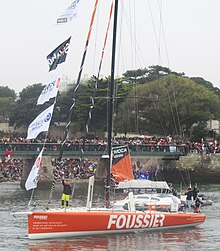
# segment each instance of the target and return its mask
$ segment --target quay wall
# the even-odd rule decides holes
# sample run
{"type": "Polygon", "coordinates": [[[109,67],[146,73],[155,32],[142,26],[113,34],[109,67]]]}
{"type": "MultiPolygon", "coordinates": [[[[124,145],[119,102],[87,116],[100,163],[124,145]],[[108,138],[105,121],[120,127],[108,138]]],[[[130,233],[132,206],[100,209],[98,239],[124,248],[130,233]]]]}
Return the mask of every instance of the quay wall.
{"type": "MultiPolygon", "coordinates": [[[[202,183],[200,184],[215,183],[219,183],[220,179],[220,155],[213,155],[209,156],[195,153],[191,153],[185,156],[180,156],[178,160],[153,156],[139,156],[131,157],[131,162],[137,166],[139,166],[144,170],[148,170],[152,167],[156,167],[157,171],[157,179],[166,181],[170,183],[176,184],[182,182],[183,185],[188,186],[189,184],[202,183]]],[[[51,161],[52,157],[48,156],[43,156],[42,161],[42,167],[40,171],[44,174],[39,177],[44,177],[43,179],[39,178],[39,183],[46,184],[51,184],[53,178],[51,165],[51,161]]],[[[101,159],[100,156],[93,156],[93,158],[97,163],[96,180],[101,180],[103,181],[106,174],[106,166],[107,162],[105,159],[101,159]]],[[[24,184],[30,171],[35,159],[27,159],[25,163],[24,170],[22,174],[21,183],[21,187],[24,187],[24,184]]]]}
{"type": "Polygon", "coordinates": [[[182,184],[187,186],[190,184],[200,183],[201,184],[215,183],[219,183],[220,179],[220,155],[214,155],[208,156],[204,154],[191,153],[186,156],[181,156],[178,160],[167,163],[161,165],[158,173],[158,177],[168,182],[174,183],[178,183],[182,182],[182,184]]]}

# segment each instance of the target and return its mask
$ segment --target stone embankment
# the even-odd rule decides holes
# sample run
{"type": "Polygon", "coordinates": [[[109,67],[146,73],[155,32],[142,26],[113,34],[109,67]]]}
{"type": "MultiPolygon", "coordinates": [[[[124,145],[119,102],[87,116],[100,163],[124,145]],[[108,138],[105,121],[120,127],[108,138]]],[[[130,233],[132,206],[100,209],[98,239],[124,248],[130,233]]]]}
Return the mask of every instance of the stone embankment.
{"type": "Polygon", "coordinates": [[[219,183],[220,179],[220,155],[210,155],[194,153],[189,154],[189,155],[181,157],[179,160],[171,162],[161,166],[158,174],[162,178],[168,182],[177,183],[183,182],[183,184],[208,183],[219,183]]]}
{"type": "MultiPolygon", "coordinates": [[[[219,183],[220,179],[220,155],[213,155],[209,156],[195,153],[192,153],[185,156],[180,157],[179,160],[162,160],[162,158],[149,157],[140,159],[140,162],[143,169],[150,170],[151,167],[157,167],[157,180],[164,180],[170,183],[179,184],[181,181],[183,185],[195,184],[196,183],[204,184],[211,183],[219,183]]],[[[39,178],[39,186],[51,186],[53,179],[53,174],[51,166],[51,157],[43,157],[42,160],[39,178]]],[[[98,161],[98,165],[96,173],[96,181],[103,181],[106,173],[106,161],[101,159],[98,161]]],[[[24,184],[33,165],[34,159],[26,161],[24,169],[22,173],[21,182],[21,187],[24,187],[24,184]]],[[[136,163],[139,159],[133,158],[131,163],[136,163]]]]}

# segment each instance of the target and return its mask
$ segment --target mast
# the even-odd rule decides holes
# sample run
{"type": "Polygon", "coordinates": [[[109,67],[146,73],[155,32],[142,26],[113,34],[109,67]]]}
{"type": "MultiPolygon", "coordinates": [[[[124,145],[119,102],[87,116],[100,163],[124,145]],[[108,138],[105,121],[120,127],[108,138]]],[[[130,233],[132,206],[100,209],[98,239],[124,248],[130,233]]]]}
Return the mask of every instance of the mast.
{"type": "Polygon", "coordinates": [[[112,141],[113,121],[113,111],[114,97],[115,75],[115,64],[116,44],[116,39],[117,27],[118,7],[118,1],[120,0],[115,0],[114,17],[113,32],[112,51],[111,70],[111,80],[109,88],[108,107],[108,156],[109,156],[107,168],[107,178],[105,190],[106,202],[106,206],[108,209],[110,202],[109,204],[110,194],[110,185],[111,177],[110,172],[111,174],[112,156],[112,141]]]}

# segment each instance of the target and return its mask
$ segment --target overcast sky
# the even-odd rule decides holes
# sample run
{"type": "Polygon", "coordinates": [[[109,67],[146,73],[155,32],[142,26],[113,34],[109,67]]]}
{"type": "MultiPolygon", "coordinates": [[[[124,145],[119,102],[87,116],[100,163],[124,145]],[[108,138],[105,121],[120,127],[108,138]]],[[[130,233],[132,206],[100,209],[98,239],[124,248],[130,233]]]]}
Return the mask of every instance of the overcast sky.
{"type": "MultiPolygon", "coordinates": [[[[116,72],[118,76],[127,70],[159,64],[168,67],[175,72],[183,72],[190,77],[201,77],[213,83],[216,87],[220,88],[220,13],[220,0],[119,0],[120,4],[125,2],[123,18],[119,17],[119,28],[122,22],[123,29],[118,28],[118,51],[119,59],[116,60],[116,72]]],[[[78,6],[78,16],[71,24],[62,26],[54,25],[56,17],[74,0],[22,0],[18,1],[1,0],[1,13],[0,17],[1,29],[0,43],[1,51],[1,65],[0,86],[7,86],[18,93],[27,86],[38,83],[46,84],[57,71],[72,79],[77,79],[78,72],[82,57],[91,16],[95,0],[81,0],[78,6]],[[56,71],[48,72],[49,67],[46,58],[49,53],[70,36],[72,34],[71,45],[66,62],[59,66],[56,71]]],[[[97,13],[85,63],[83,74],[97,75],[97,71],[108,19],[111,0],[101,0],[97,13]]],[[[103,66],[101,73],[104,76],[110,75],[110,61],[111,41],[108,40],[103,66]]],[[[123,13],[119,7],[119,13],[123,13]]]]}

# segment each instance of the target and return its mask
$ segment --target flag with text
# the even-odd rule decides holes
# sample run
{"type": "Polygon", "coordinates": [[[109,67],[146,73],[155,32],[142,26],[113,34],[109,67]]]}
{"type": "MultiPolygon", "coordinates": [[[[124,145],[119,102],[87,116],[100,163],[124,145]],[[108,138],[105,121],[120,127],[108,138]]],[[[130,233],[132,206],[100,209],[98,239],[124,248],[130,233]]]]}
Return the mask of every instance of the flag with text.
{"type": "Polygon", "coordinates": [[[52,118],[54,106],[56,104],[53,104],[36,117],[34,121],[30,124],[28,128],[28,132],[27,139],[35,139],[41,132],[48,131],[50,123],[52,118]]]}
{"type": "Polygon", "coordinates": [[[38,180],[40,167],[42,156],[44,148],[43,148],[39,154],[32,168],[26,181],[25,186],[26,190],[28,190],[33,189],[37,187],[38,180]]]}
{"type": "Polygon", "coordinates": [[[44,88],[41,93],[37,101],[37,105],[39,105],[43,104],[48,101],[52,98],[56,97],[58,92],[61,79],[61,74],[59,74],[53,78],[44,88]]]}
{"type": "Polygon", "coordinates": [[[75,18],[77,17],[77,6],[80,1],[81,0],[74,0],[59,16],[56,20],[56,24],[64,24],[70,22],[75,18]]]}
{"type": "Polygon", "coordinates": [[[57,68],[58,64],[65,62],[67,54],[69,49],[71,37],[70,37],[66,40],[50,53],[47,57],[47,58],[49,65],[49,71],[54,70],[57,68]]]}

